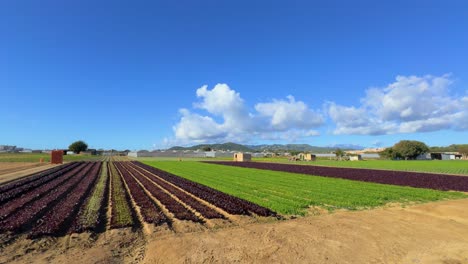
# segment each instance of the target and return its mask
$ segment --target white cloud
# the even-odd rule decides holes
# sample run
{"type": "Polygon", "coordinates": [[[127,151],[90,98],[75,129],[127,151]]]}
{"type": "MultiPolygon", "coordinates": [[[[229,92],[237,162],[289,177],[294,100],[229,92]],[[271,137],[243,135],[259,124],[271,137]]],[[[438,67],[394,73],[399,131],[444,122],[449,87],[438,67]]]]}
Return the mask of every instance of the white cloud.
{"type": "Polygon", "coordinates": [[[180,109],[181,119],[173,128],[175,135],[174,143],[186,144],[195,142],[222,141],[248,142],[255,139],[286,140],[293,141],[300,138],[315,136],[319,135],[319,131],[313,130],[323,124],[324,120],[323,116],[319,113],[310,109],[304,102],[295,100],[294,96],[288,96],[286,100],[279,100],[275,99],[270,102],[255,104],[256,113],[250,113],[239,93],[232,89],[226,84],[218,84],[210,91],[206,85],[196,90],[196,96],[202,100],[193,104],[194,110],[180,109]],[[195,112],[197,109],[207,111],[207,116],[195,112]]]}
{"type": "Polygon", "coordinates": [[[273,102],[265,103],[259,103],[255,105],[255,108],[261,116],[269,118],[271,128],[277,130],[287,130],[292,127],[305,129],[320,126],[324,122],[323,117],[312,110],[302,101],[296,101],[292,95],[287,96],[288,101],[284,100],[273,100],[273,102]]]}
{"type": "Polygon", "coordinates": [[[245,118],[249,116],[244,104],[243,100],[240,96],[240,94],[233,90],[226,84],[217,84],[212,90],[208,90],[207,84],[196,90],[197,97],[202,98],[202,101],[194,104],[195,108],[203,109],[212,115],[222,117],[224,121],[222,124],[219,124],[221,129],[227,132],[243,132],[251,130],[252,125],[251,118],[245,118]]]}
{"type": "Polygon", "coordinates": [[[226,135],[221,126],[214,121],[211,117],[207,116],[202,116],[198,114],[192,114],[189,110],[185,109],[180,109],[179,111],[182,116],[178,124],[174,125],[174,130],[176,138],[180,138],[188,140],[192,140],[196,141],[202,138],[208,139],[217,138],[221,137],[226,135]]]}
{"type": "Polygon", "coordinates": [[[357,107],[351,106],[341,106],[331,102],[327,104],[329,117],[336,123],[335,134],[352,134],[375,135],[384,134],[426,132],[447,129],[466,130],[468,121],[468,100],[466,96],[460,99],[450,95],[449,87],[453,82],[448,74],[438,77],[428,75],[423,77],[411,76],[397,76],[396,81],[383,88],[372,88],[366,91],[366,97],[361,99],[361,105],[357,107]]]}

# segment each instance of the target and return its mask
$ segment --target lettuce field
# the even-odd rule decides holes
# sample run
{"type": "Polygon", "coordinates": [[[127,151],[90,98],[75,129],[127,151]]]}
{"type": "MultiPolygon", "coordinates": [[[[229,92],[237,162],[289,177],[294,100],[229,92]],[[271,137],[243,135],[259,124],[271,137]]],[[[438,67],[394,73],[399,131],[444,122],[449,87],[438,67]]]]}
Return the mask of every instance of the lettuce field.
{"type": "Polygon", "coordinates": [[[212,163],[188,161],[149,161],[145,162],[108,160],[71,162],[4,184],[0,186],[0,235],[8,236],[24,235],[32,239],[45,236],[61,236],[72,233],[91,232],[98,233],[113,229],[123,228],[140,229],[146,225],[165,226],[170,230],[178,223],[188,223],[209,228],[218,223],[237,223],[240,216],[249,219],[275,219],[295,215],[305,215],[312,205],[331,210],[340,209],[354,210],[382,206],[389,203],[410,203],[462,198],[468,197],[461,192],[448,192],[440,190],[455,190],[466,191],[468,177],[421,174],[409,174],[405,172],[390,172],[332,168],[266,163],[234,163],[230,162],[212,163]],[[383,178],[391,181],[374,180],[383,178]]]}

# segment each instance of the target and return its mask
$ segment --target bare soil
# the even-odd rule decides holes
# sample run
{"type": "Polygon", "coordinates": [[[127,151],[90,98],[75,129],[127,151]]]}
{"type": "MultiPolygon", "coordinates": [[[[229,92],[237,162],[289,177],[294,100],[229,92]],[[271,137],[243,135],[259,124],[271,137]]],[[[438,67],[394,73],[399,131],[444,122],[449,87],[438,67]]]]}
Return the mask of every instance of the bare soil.
{"type": "Polygon", "coordinates": [[[53,167],[58,165],[54,164],[46,163],[33,162],[35,163],[21,162],[0,162],[0,184],[4,183],[24,177],[53,167]]]}
{"type": "Polygon", "coordinates": [[[461,264],[468,263],[468,199],[436,202],[405,207],[395,206],[363,211],[341,211],[330,214],[324,211],[313,209],[310,216],[284,221],[251,221],[220,228],[187,229],[182,232],[176,232],[166,227],[150,228],[150,232],[134,231],[128,229],[112,230],[98,235],[84,234],[75,234],[59,238],[46,238],[31,240],[24,237],[19,237],[9,242],[7,237],[0,238],[0,259],[0,263],[168,263],[355,263],[430,263],[461,264]]]}

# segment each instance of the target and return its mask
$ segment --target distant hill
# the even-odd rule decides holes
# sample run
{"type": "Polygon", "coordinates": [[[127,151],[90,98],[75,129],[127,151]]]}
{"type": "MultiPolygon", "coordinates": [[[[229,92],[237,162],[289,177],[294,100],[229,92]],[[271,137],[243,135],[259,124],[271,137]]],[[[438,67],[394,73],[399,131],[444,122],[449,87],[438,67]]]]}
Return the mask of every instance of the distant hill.
{"type": "Polygon", "coordinates": [[[339,148],[343,150],[363,150],[365,147],[359,145],[351,144],[337,144],[328,146],[330,148],[335,149],[339,148]]]}
{"type": "Polygon", "coordinates": [[[468,148],[468,144],[451,144],[453,145],[445,146],[441,146],[443,147],[438,146],[434,146],[430,147],[430,151],[433,152],[456,152],[460,151],[460,149],[464,148],[468,148]]]}
{"type": "Polygon", "coordinates": [[[184,147],[176,146],[169,149],[170,150],[194,150],[206,148],[208,147],[212,149],[221,150],[228,150],[244,152],[258,152],[269,151],[273,152],[284,151],[298,151],[302,152],[325,153],[329,153],[339,148],[346,150],[359,150],[364,148],[359,146],[353,145],[337,145],[333,146],[325,147],[312,146],[308,144],[278,144],[248,145],[244,145],[228,142],[229,143],[217,144],[202,144],[189,147],[184,147]]]}
{"type": "Polygon", "coordinates": [[[316,146],[312,146],[308,144],[277,144],[269,145],[254,145],[249,147],[255,150],[262,151],[299,151],[303,152],[324,153],[328,153],[332,152],[338,148],[345,150],[359,150],[364,148],[359,146],[353,145],[338,145],[323,147],[316,146]]]}
{"type": "Polygon", "coordinates": [[[218,144],[202,144],[196,145],[189,147],[184,147],[176,146],[169,149],[170,150],[196,150],[210,147],[209,148],[217,150],[228,150],[244,152],[253,152],[254,150],[248,147],[243,145],[230,142],[226,143],[218,144]]]}

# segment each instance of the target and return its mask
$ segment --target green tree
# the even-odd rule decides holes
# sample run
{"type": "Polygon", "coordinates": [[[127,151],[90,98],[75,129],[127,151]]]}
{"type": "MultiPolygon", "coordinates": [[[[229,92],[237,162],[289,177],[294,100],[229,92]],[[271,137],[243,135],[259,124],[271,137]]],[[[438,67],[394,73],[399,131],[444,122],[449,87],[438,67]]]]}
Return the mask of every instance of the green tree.
{"type": "Polygon", "coordinates": [[[337,159],[341,160],[342,158],[345,154],[345,152],[339,148],[337,148],[334,153],[335,153],[335,154],[337,158],[337,159]]]}
{"type": "Polygon", "coordinates": [[[414,159],[419,155],[428,152],[429,150],[428,146],[424,143],[419,141],[409,140],[401,140],[401,141],[397,143],[393,146],[393,150],[399,155],[406,160],[409,159],[414,159]]]}
{"type": "Polygon", "coordinates": [[[201,149],[206,152],[212,151],[211,147],[207,146],[206,146],[201,149]]]}
{"type": "Polygon", "coordinates": [[[385,159],[396,159],[400,157],[400,155],[391,147],[389,147],[379,153],[380,156],[385,159]]]}
{"type": "Polygon", "coordinates": [[[290,151],[291,156],[295,156],[299,154],[300,153],[302,152],[299,151],[290,151]]]}
{"type": "Polygon", "coordinates": [[[78,154],[82,151],[86,151],[88,147],[88,146],[84,141],[80,140],[78,141],[76,141],[71,144],[68,149],[72,151],[77,154],[78,154]]]}
{"type": "Polygon", "coordinates": [[[464,145],[460,147],[459,146],[458,151],[461,155],[462,154],[463,159],[468,159],[468,145],[464,145]]]}

